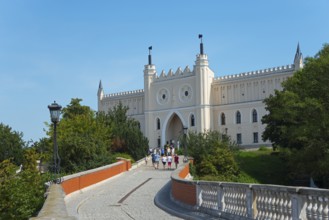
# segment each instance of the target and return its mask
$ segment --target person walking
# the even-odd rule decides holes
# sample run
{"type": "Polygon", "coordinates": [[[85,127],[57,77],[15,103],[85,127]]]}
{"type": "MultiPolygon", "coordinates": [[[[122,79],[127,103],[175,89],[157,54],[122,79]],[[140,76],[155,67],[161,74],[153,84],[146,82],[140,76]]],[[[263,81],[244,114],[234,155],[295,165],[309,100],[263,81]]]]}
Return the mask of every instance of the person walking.
{"type": "Polygon", "coordinates": [[[177,169],[179,162],[179,158],[177,154],[175,154],[174,159],[174,161],[176,169],[177,169]]]}
{"type": "Polygon", "coordinates": [[[167,156],[165,155],[163,155],[162,158],[163,169],[165,169],[167,160],[167,156]]]}
{"type": "Polygon", "coordinates": [[[159,164],[160,156],[157,152],[155,155],[155,169],[158,169],[159,168],[159,164]]]}
{"type": "Polygon", "coordinates": [[[148,156],[146,155],[145,156],[145,160],[144,158],[145,161],[146,166],[148,161],[148,156]]]}
{"type": "Polygon", "coordinates": [[[167,159],[168,165],[168,169],[171,169],[172,159],[171,153],[170,155],[168,155],[167,159]]]}
{"type": "Polygon", "coordinates": [[[152,164],[155,169],[155,159],[156,155],[155,157],[156,153],[152,153],[151,155],[152,159],[152,164]]]}

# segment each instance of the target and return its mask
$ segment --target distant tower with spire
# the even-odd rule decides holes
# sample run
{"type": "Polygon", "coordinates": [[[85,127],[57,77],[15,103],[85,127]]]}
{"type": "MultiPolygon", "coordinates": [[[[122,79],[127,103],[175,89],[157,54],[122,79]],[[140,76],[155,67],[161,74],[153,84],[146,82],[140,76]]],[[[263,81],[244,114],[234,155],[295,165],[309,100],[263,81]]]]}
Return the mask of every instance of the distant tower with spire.
{"type": "Polygon", "coordinates": [[[210,114],[211,108],[210,110],[211,90],[211,85],[213,81],[214,77],[214,73],[209,67],[208,59],[206,54],[204,52],[204,47],[202,39],[202,34],[199,34],[200,44],[200,53],[197,55],[194,67],[196,77],[196,81],[197,81],[195,90],[196,98],[196,102],[200,106],[196,110],[196,121],[200,126],[200,131],[207,130],[211,129],[211,123],[210,114]]]}
{"type": "Polygon", "coordinates": [[[301,52],[299,43],[298,43],[296,52],[294,60],[294,66],[296,71],[297,71],[303,68],[303,56],[301,52]]]}
{"type": "Polygon", "coordinates": [[[102,100],[104,96],[104,92],[102,84],[102,81],[100,80],[97,94],[98,100],[98,109],[102,109],[102,105],[101,100],[102,100]]]}

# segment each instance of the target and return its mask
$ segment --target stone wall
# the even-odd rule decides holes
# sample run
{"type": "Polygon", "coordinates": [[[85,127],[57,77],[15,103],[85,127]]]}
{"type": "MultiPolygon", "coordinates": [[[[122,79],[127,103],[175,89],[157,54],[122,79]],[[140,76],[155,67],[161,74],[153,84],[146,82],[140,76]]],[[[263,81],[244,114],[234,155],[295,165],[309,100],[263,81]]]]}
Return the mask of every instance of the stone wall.
{"type": "Polygon", "coordinates": [[[77,219],[74,217],[68,216],[64,200],[65,196],[71,193],[100,182],[110,178],[121,173],[129,170],[132,166],[131,161],[123,158],[117,158],[118,162],[109,165],[86,171],[63,177],[63,180],[61,184],[51,184],[48,190],[48,195],[46,200],[42,208],[37,217],[30,219],[35,220],[43,220],[50,219],[54,220],[61,219],[77,219]]]}

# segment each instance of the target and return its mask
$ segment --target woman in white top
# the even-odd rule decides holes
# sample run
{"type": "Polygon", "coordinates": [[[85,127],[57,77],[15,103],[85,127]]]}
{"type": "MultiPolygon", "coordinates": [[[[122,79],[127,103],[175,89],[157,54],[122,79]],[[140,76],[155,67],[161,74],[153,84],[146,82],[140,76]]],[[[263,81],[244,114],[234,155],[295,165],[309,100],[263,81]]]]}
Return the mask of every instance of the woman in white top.
{"type": "Polygon", "coordinates": [[[172,156],[170,154],[167,158],[168,164],[168,169],[171,169],[172,160],[172,156]]]}
{"type": "Polygon", "coordinates": [[[167,159],[166,155],[163,155],[162,158],[163,168],[164,170],[166,165],[167,159]]]}

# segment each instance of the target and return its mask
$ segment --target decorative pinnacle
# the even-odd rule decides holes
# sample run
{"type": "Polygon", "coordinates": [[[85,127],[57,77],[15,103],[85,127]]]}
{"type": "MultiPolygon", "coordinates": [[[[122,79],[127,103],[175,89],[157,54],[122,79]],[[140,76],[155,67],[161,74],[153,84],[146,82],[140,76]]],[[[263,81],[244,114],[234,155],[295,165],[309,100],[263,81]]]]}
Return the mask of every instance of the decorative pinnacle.
{"type": "Polygon", "coordinates": [[[148,61],[148,65],[152,65],[152,59],[151,54],[152,46],[151,46],[147,49],[149,49],[148,61]]]}
{"type": "Polygon", "coordinates": [[[200,33],[198,37],[199,37],[200,40],[201,38],[200,49],[200,54],[203,55],[204,54],[203,45],[202,39],[203,35],[201,34],[200,33]]]}

